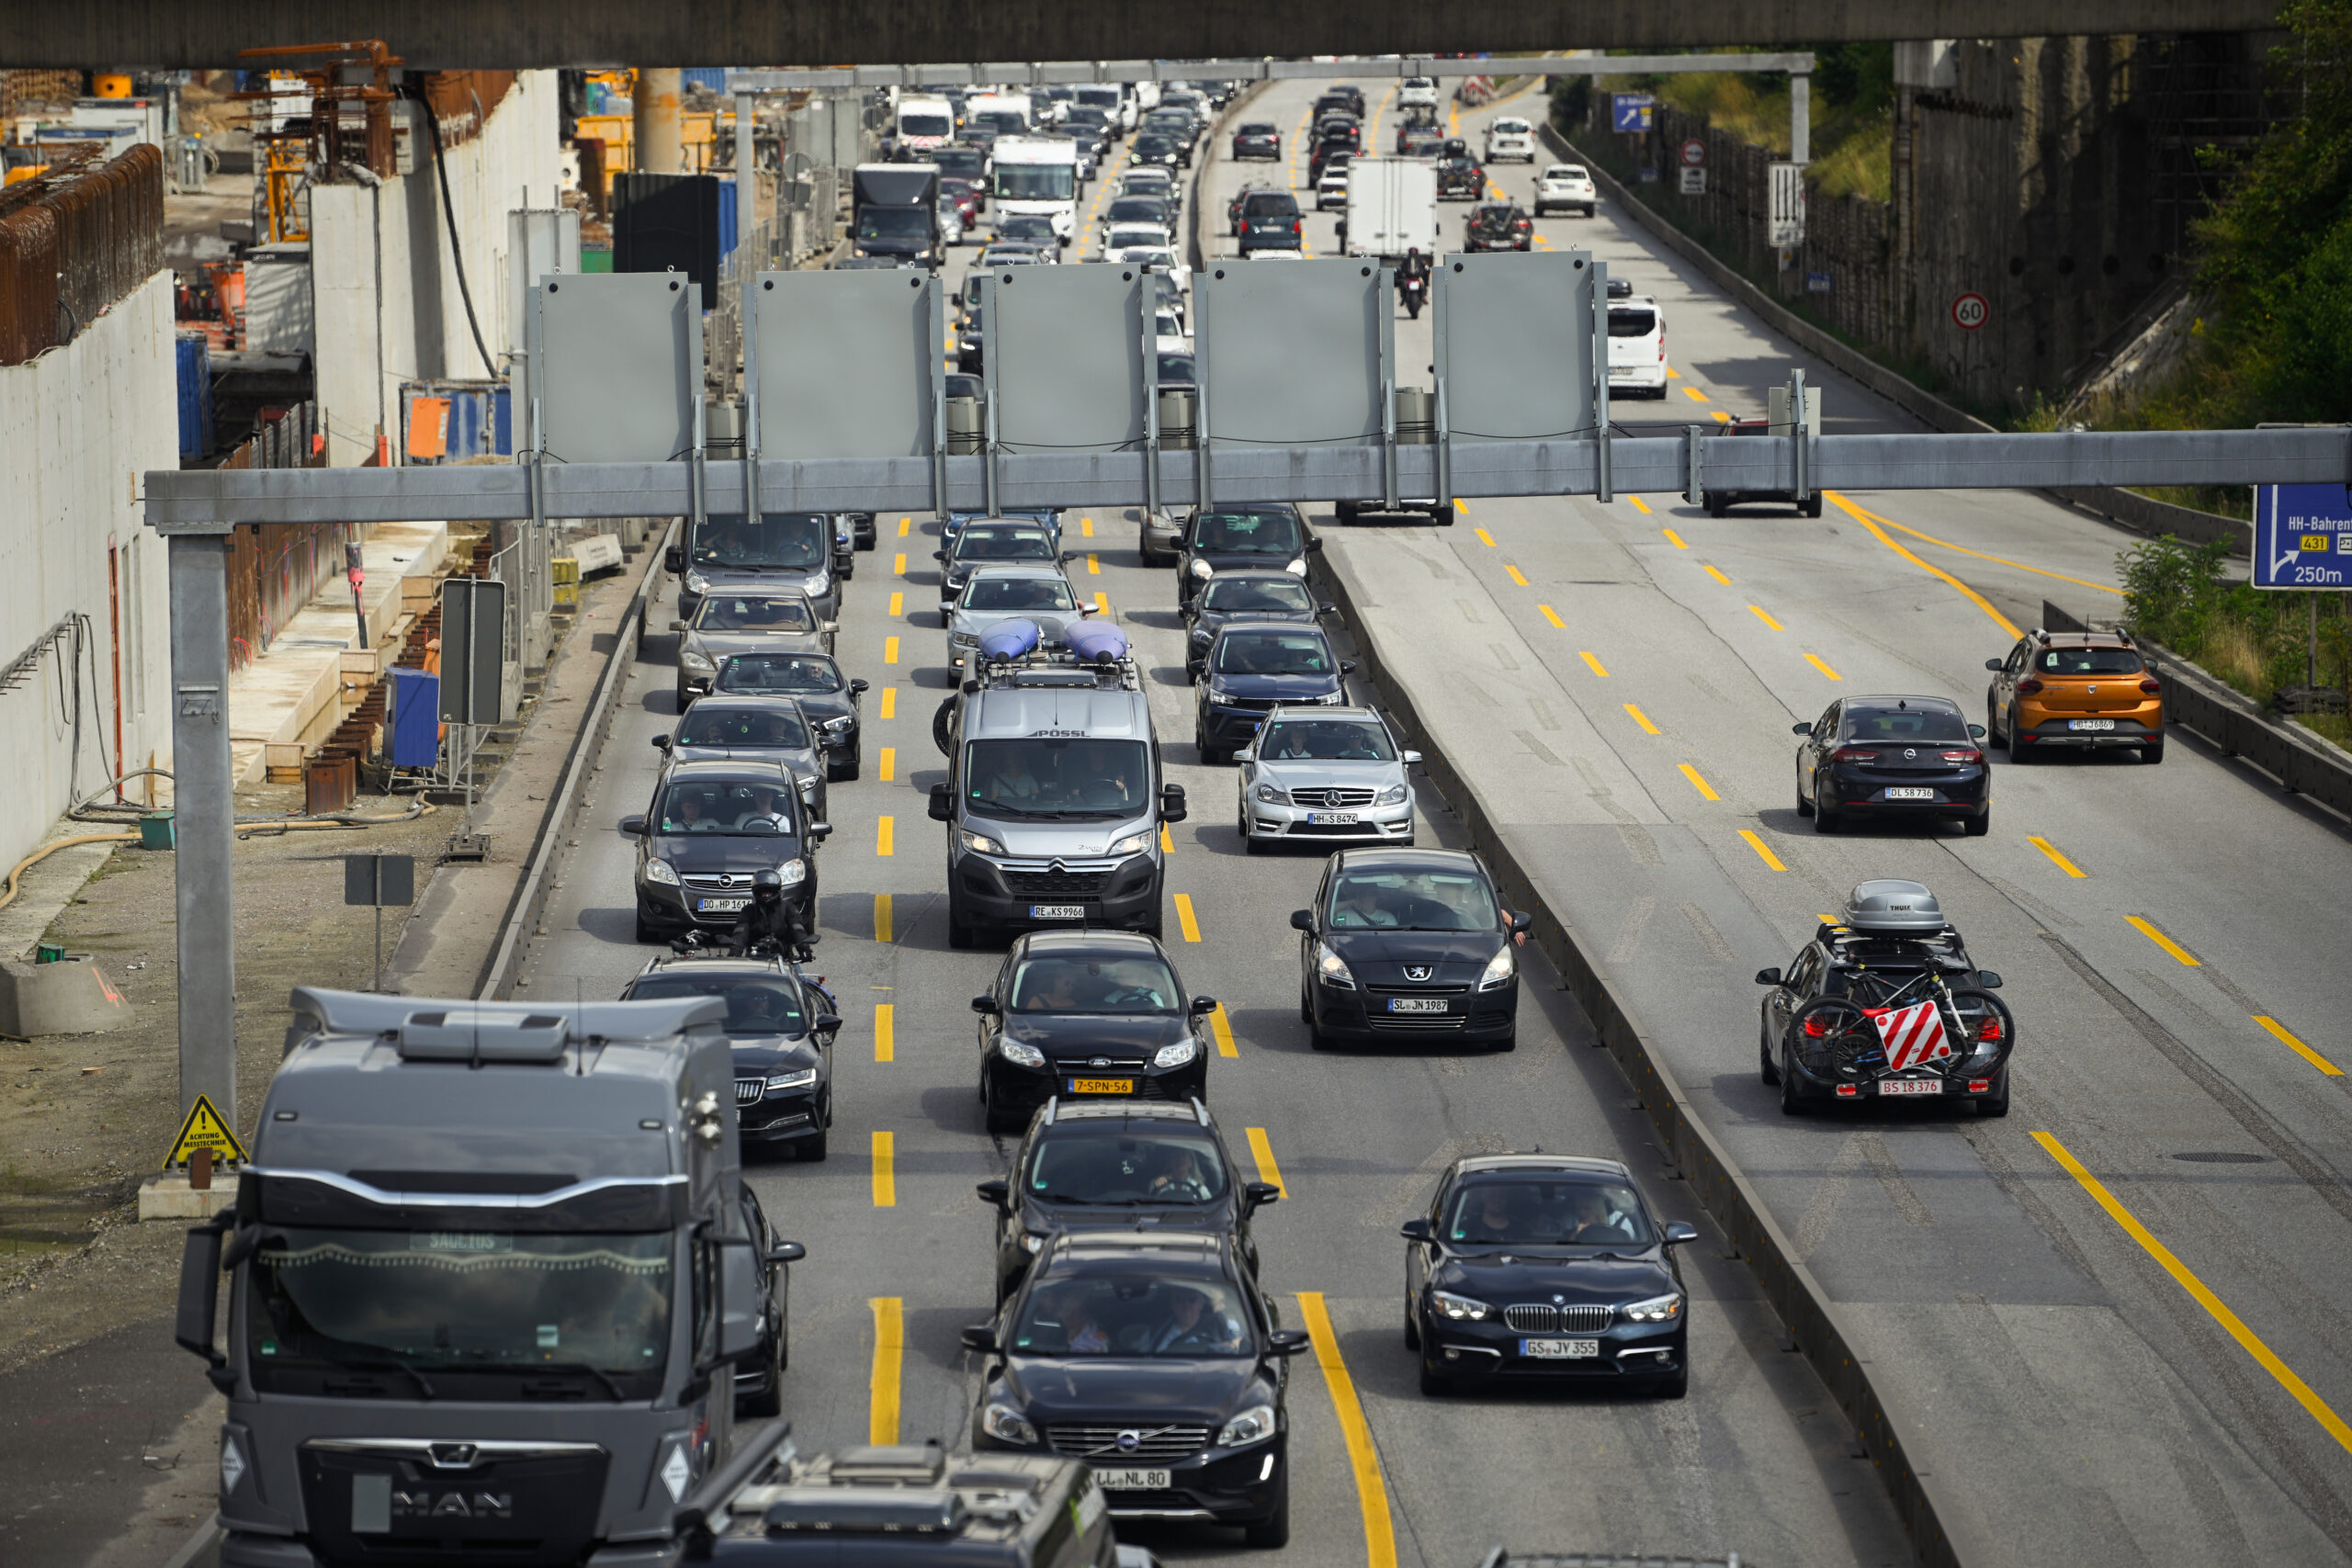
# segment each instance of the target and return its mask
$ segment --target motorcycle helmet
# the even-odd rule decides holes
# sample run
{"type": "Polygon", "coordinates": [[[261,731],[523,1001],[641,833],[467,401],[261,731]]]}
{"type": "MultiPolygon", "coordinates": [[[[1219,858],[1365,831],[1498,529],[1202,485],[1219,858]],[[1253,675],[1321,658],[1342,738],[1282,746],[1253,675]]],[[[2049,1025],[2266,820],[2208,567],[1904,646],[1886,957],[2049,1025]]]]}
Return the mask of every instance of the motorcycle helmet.
{"type": "Polygon", "coordinates": [[[781,876],[775,869],[757,872],[752,878],[752,897],[755,902],[763,907],[774,907],[781,897],[783,887],[781,876]]]}

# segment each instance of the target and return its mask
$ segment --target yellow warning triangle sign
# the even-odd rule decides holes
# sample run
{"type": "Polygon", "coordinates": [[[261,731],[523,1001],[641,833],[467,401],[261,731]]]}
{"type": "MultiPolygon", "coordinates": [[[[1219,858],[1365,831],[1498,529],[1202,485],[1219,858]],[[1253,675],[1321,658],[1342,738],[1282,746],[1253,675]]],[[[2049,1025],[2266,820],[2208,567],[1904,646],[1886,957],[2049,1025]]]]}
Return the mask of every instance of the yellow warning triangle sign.
{"type": "Polygon", "coordinates": [[[215,1162],[246,1162],[248,1155],[230,1126],[205,1095],[199,1094],[189,1111],[164,1165],[166,1169],[187,1165],[193,1152],[199,1147],[211,1149],[215,1162]]]}

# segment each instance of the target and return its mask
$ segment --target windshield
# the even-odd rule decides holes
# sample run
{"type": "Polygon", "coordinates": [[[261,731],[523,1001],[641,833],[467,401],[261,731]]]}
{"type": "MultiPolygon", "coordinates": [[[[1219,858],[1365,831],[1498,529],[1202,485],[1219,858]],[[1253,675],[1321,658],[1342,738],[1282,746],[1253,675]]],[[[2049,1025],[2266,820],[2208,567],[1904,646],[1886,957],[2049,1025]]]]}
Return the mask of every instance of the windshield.
{"type": "Polygon", "coordinates": [[[1119,194],[1123,196],[1142,195],[1168,196],[1172,190],[1172,175],[1163,168],[1131,170],[1123,176],[1119,194]]]}
{"type": "Polygon", "coordinates": [[[1010,214],[1001,218],[996,226],[1001,239],[1041,240],[1050,242],[1055,238],[1051,219],[1044,214],[1010,214]]]}
{"type": "Polygon", "coordinates": [[[906,136],[944,138],[952,133],[953,127],[950,116],[934,112],[903,114],[899,121],[900,133],[906,136]]]}
{"type": "Polygon", "coordinates": [[[837,693],[843,684],[837,667],[831,658],[820,655],[749,654],[728,659],[716,682],[717,691],[796,694],[820,694],[837,693]]]}
{"type": "Polygon", "coordinates": [[[1215,577],[1203,592],[1201,605],[1204,610],[1236,617],[1255,613],[1308,613],[1314,606],[1307,587],[1286,575],[1279,581],[1261,579],[1215,577]]]}
{"type": "Polygon", "coordinates": [[[2039,672],[2064,676],[2131,674],[2142,671],[2143,661],[2139,654],[2129,649],[2107,648],[2052,648],[2043,651],[2034,662],[2039,672]]]}
{"type": "Polygon", "coordinates": [[[1194,549],[1229,553],[1254,554],[1288,558],[1300,553],[1301,540],[1297,519],[1288,511],[1235,511],[1213,512],[1198,515],[1192,535],[1194,549]]]}
{"type": "Polygon", "coordinates": [[[779,569],[808,570],[821,566],[829,557],[831,529],[828,514],[820,513],[763,513],[757,524],[747,525],[742,514],[709,514],[695,533],[689,557],[695,565],[737,570],[779,569]]]}
{"type": "Polygon", "coordinates": [[[965,775],[966,795],[974,814],[1011,818],[1055,818],[1072,813],[1086,816],[1136,816],[1148,804],[1149,769],[1145,744],[1137,740],[1035,738],[976,740],[969,745],[965,775]]]}
{"type": "Polygon", "coordinates": [[[926,158],[940,168],[944,175],[951,175],[968,180],[976,180],[983,175],[986,162],[985,155],[977,148],[947,146],[931,150],[926,158]]]}
{"type": "MultiPolygon", "coordinates": [[[[624,1393],[642,1398],[655,1390],[668,1354],[673,1284],[671,1234],[476,1233],[287,1227],[268,1232],[249,1269],[248,1344],[254,1369],[381,1369],[393,1362],[419,1372],[579,1370],[641,1380],[624,1393]]],[[[429,1380],[423,1388],[397,1388],[400,1396],[433,1395],[429,1380]]]]}
{"type": "Polygon", "coordinates": [[[1076,604],[1068,584],[1058,578],[976,578],[969,586],[961,604],[967,610],[1004,611],[1071,610],[1076,604]]]}
{"type": "Polygon", "coordinates": [[[1298,209],[1295,197],[1285,193],[1259,193],[1249,197],[1244,203],[1244,216],[1253,218],[1295,218],[1298,216],[1298,209]]]}
{"type": "Polygon", "coordinates": [[[996,195],[1004,199],[1041,201],[1069,201],[1075,197],[1075,165],[1071,164],[1001,164],[996,168],[996,195]]]}
{"type": "Polygon", "coordinates": [[[1119,92],[1114,88],[1100,86],[1080,86],[1074,90],[1073,96],[1077,102],[1087,105],[1115,108],[1119,101],[1119,92]]]}
{"type": "Polygon", "coordinates": [[[992,129],[999,136],[1017,136],[1027,130],[1027,119],[1020,111],[1010,109],[985,109],[969,113],[967,118],[967,126],[992,129]]]}
{"type": "Polygon", "coordinates": [[[727,1004],[726,1032],[734,1035],[793,1035],[805,1032],[806,1018],[799,988],[792,980],[780,976],[671,970],[641,978],[628,989],[628,1000],[662,1000],[707,997],[721,997],[727,1004]]]}
{"type": "Polygon", "coordinates": [[[1012,1007],[1016,1012],[1170,1013],[1181,1010],[1181,997],[1171,968],[1156,955],[1120,958],[1047,956],[1025,959],[1016,970],[1012,987],[1012,1007]]]}
{"type": "Polygon", "coordinates": [[[958,562],[1054,559],[1057,554],[1050,535],[1035,527],[999,525],[970,525],[959,536],[953,554],[958,562]]]}
{"type": "Polygon", "coordinates": [[[698,609],[694,625],[699,630],[736,632],[805,633],[814,629],[815,623],[807,600],[763,597],[708,596],[698,609]]]}
{"type": "Polygon", "coordinates": [[[691,707],[678,732],[676,745],[741,748],[808,748],[812,744],[802,716],[787,707],[730,708],[702,703],[691,707]]]}
{"type": "Polygon", "coordinates": [[[1255,1353],[1251,1332],[1232,1290],[1224,1281],[1205,1277],[1157,1278],[1138,1272],[1090,1274],[1043,1282],[1030,1292],[1012,1343],[1013,1352],[1033,1355],[1092,1355],[1131,1357],[1243,1356],[1255,1353]]]}
{"type": "Polygon", "coordinates": [[[1173,144],[1170,138],[1162,134],[1138,134],[1134,141],[1134,151],[1138,154],[1166,154],[1172,152],[1173,144]]]}
{"type": "Polygon", "coordinates": [[[1157,382],[1164,386],[1188,386],[1197,384],[1196,361],[1193,355],[1169,352],[1158,354],[1157,382]]]}
{"type": "Polygon", "coordinates": [[[860,210],[858,231],[860,238],[920,238],[929,236],[934,219],[933,211],[921,208],[883,208],[866,207],[860,210]]]}
{"type": "Polygon", "coordinates": [[[1225,1164],[1214,1137],[1205,1128],[1170,1129],[1112,1125],[1090,1130],[1078,1122],[1066,1131],[1060,1127],[1036,1143],[1023,1179],[1025,1191],[1050,1201],[1125,1205],[1169,1202],[1213,1203],[1227,1190],[1225,1164]]]}
{"type": "Polygon", "coordinates": [[[1912,741],[1972,743],[1964,716],[1957,711],[1939,707],[1868,708],[1849,705],[1845,712],[1843,734],[1851,740],[1902,742],[1912,741]]]}
{"type": "Polygon", "coordinates": [[[1287,720],[1263,732],[1257,742],[1257,754],[1262,761],[1393,761],[1396,751],[1383,726],[1355,720],[1287,720]]]}
{"type": "Polygon", "coordinates": [[[1453,1198],[1444,1228],[1448,1240],[1474,1245],[1645,1247],[1655,1244],[1654,1234],[1637,1195],[1624,1182],[1579,1178],[1481,1179],[1464,1187],[1453,1198]]]}
{"type": "Polygon", "coordinates": [[[1497,119],[1491,128],[1498,133],[1510,135],[1523,135],[1528,133],[1531,129],[1527,121],[1514,118],[1497,119]]]}
{"type": "Polygon", "coordinates": [[[1285,633],[1263,632],[1227,633],[1218,640],[1215,667],[1219,673],[1270,675],[1329,675],[1337,669],[1329,649],[1318,631],[1306,630],[1285,633]]]}
{"type": "Polygon", "coordinates": [[[1106,215],[1107,220],[1114,224],[1132,222],[1164,226],[1170,220],[1167,205],[1164,199],[1156,195],[1122,196],[1112,202],[1106,215]]]}
{"type": "Polygon", "coordinates": [[[774,777],[721,778],[708,776],[673,782],[664,789],[658,816],[661,833],[724,836],[776,836],[791,832],[793,789],[774,777]]]}
{"type": "Polygon", "coordinates": [[[1166,246],[1170,234],[1164,227],[1149,226],[1146,227],[1124,227],[1112,229],[1106,237],[1105,249],[1114,252],[1135,248],[1160,248],[1166,246]]]}
{"type": "Polygon", "coordinates": [[[1611,307],[1608,314],[1609,335],[1613,338],[1640,338],[1649,336],[1656,329],[1656,312],[1648,308],[1635,307],[1611,307]]]}
{"type": "Polygon", "coordinates": [[[1490,890],[1482,876],[1464,872],[1383,870],[1348,872],[1336,880],[1329,909],[1329,925],[1347,931],[1370,929],[1461,931],[1495,931],[1501,922],[1490,890]]]}

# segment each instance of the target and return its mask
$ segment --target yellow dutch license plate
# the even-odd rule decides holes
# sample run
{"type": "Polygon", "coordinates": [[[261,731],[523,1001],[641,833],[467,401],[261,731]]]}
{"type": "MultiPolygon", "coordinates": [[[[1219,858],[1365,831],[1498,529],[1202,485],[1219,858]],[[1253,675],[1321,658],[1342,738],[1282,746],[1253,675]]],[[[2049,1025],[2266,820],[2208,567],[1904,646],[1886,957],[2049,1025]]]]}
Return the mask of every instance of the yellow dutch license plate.
{"type": "Polygon", "coordinates": [[[1134,1080],[1130,1078],[1080,1078],[1069,1079],[1069,1092],[1076,1094],[1104,1094],[1125,1095],[1134,1093],[1134,1080]]]}

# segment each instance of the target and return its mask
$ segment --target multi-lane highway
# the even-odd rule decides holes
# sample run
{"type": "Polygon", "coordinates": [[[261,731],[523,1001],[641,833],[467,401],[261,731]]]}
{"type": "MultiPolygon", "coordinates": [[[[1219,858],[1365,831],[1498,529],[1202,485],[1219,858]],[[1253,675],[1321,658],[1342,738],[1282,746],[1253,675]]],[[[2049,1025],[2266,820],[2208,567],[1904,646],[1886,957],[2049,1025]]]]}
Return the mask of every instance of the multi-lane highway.
{"type": "MultiPolygon", "coordinates": [[[[1870,1332],[1873,1377],[1915,1413],[1939,1473],[1969,1501],[1972,1562],[2331,1562],[2352,1539],[2348,1362],[2346,1136],[2341,953],[2342,826],[2189,744],[2153,769],[2123,757],[1998,772],[1989,839],[1887,829],[1821,840],[1791,810],[1791,726],[1845,692],[1932,692],[1982,705],[1983,662],[2039,620],[2041,599],[2110,613],[2120,536],[2030,496],[1841,496],[1817,522],[1773,510],[1713,521],[1671,496],[1476,502],[1448,528],[1317,525],[1373,647],[1645,1025],[1824,1282],[1870,1332]],[[2006,1122],[1931,1113],[1783,1119],[1756,1074],[1755,968],[1782,962],[1855,880],[1912,875],[1936,887],[2021,1020],[2016,1111],[2006,1122]]],[[[1743,1264],[1690,1247],[1694,1371],[1687,1401],[1565,1395],[1422,1398],[1400,1336],[1402,1221],[1456,1153],[1538,1146],[1624,1158],[1671,1217],[1698,1219],[1572,1003],[1548,983],[1528,987],[1514,1055],[1308,1052],[1287,913],[1306,901],[1317,859],[1244,856],[1233,832],[1233,770],[1196,764],[1170,574],[1136,565],[1133,513],[1070,515],[1071,577],[1134,637],[1170,770],[1193,810],[1172,832],[1167,941],[1186,985],[1223,1001],[1232,1048],[1211,1064],[1210,1100],[1234,1149],[1286,1193],[1257,1229],[1285,1322],[1317,1332],[1316,1355],[1292,1363],[1294,1560],[1460,1564],[1488,1547],[1742,1557],[1763,1563],[1893,1562],[1910,1549],[1822,1385],[1780,1339],[1743,1264]]],[[[867,693],[864,778],[831,786],[819,970],[844,1003],[831,1160],[752,1168],[767,1211],[810,1255],[795,1271],[786,1409],[805,1447],[967,1436],[979,1370],[956,1332],[989,1315],[992,1218],[972,1184],[1003,1173],[1005,1145],[981,1132],[971,998],[1001,955],[947,950],[931,716],[945,689],[929,518],[887,514],[845,596],[839,652],[867,693]]],[[[631,941],[630,845],[611,825],[645,806],[673,712],[671,637],[646,638],[522,996],[611,995],[657,951],[631,941]]],[[[1544,219],[1539,244],[1589,248],[1663,303],[1677,376],[1665,405],[1619,405],[1620,423],[1758,412],[1792,353],[1605,208],[1598,220],[1544,219]]],[[[1909,428],[1898,413],[1812,363],[1832,430],[1909,428]]],[[[1283,126],[1291,178],[1304,186],[1306,85],[1277,85],[1246,111],[1283,126]]],[[[1215,217],[1238,183],[1281,175],[1203,143],[1196,197],[1215,217]]],[[[1166,1529],[1146,1538],[1168,1557],[1238,1551],[1230,1533],[1166,1529]]],[[[1370,146],[1390,135],[1393,93],[1368,82],[1370,146]]],[[[1440,800],[1422,791],[1427,836],[1461,841],[1440,800]]],[[[1524,200],[1533,177],[1513,165],[1491,177],[1524,200]]],[[[1329,216],[1308,219],[1310,250],[1332,249],[1329,216]]],[[[1398,321],[1404,364],[1429,326],[1398,321]]]]}

